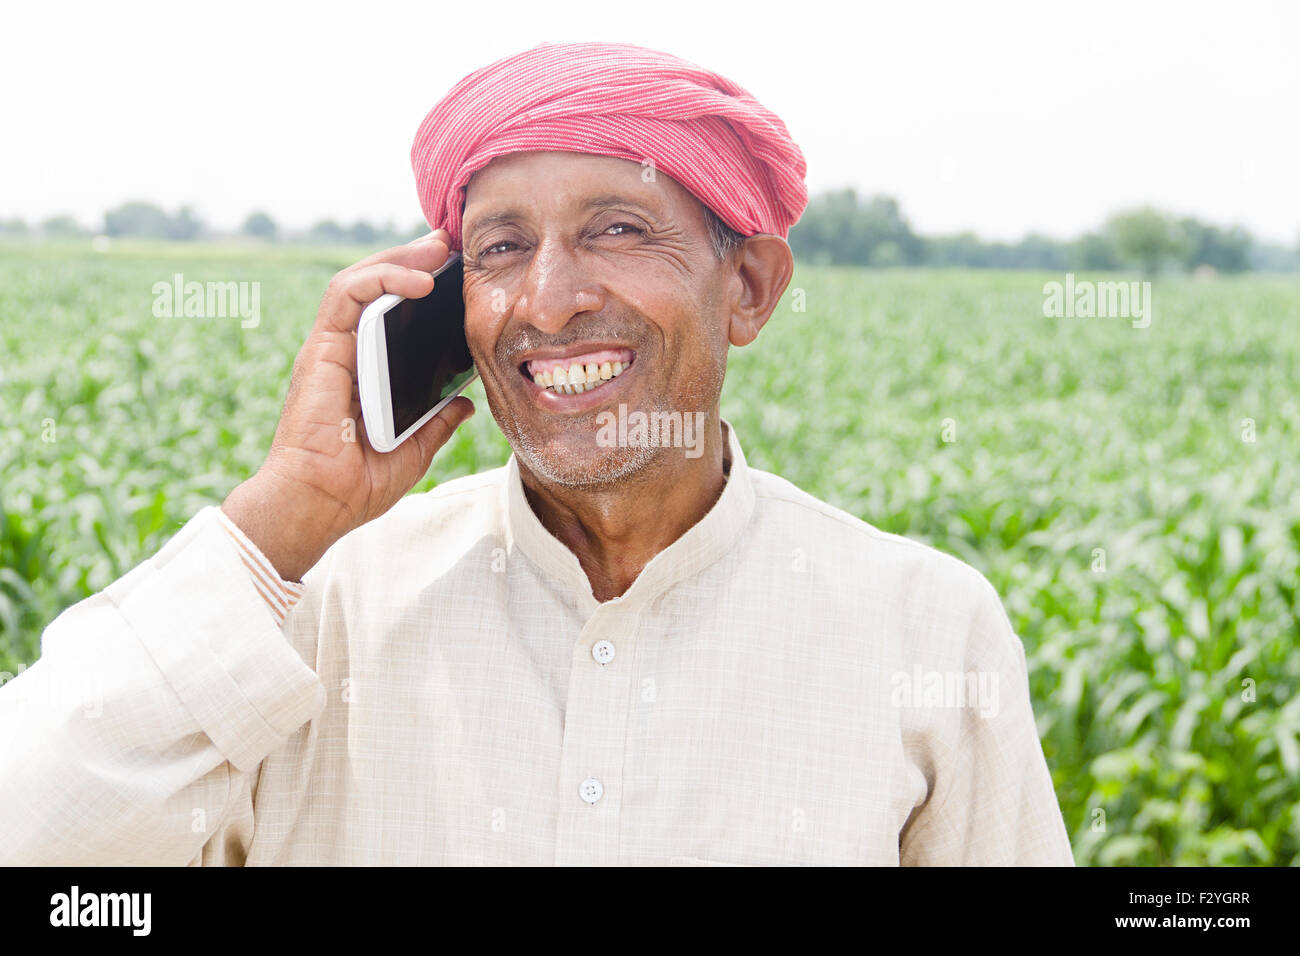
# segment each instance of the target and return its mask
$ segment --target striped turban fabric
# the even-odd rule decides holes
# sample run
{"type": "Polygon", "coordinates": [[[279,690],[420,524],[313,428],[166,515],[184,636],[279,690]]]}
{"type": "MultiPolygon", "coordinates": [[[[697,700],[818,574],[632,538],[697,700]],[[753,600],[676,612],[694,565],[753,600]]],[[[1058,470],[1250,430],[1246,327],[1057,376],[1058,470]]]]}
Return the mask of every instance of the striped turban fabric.
{"type": "Polygon", "coordinates": [[[415,137],[411,157],[423,213],[431,227],[448,229],[454,250],[461,248],[461,220],[466,187],[472,175],[498,156],[518,151],[559,150],[615,157],[649,165],[674,178],[741,235],[768,233],[785,236],[807,206],[806,161],[781,120],[740,86],[712,72],[668,54],[632,45],[604,43],[545,44],[496,62],[465,77],[427,114],[415,137]]]}

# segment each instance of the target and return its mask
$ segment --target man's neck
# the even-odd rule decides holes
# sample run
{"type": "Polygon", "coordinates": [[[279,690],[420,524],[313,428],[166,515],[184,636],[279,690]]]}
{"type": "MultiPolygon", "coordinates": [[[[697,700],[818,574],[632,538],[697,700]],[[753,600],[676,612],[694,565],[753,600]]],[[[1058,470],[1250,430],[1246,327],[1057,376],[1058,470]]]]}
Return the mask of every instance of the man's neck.
{"type": "Polygon", "coordinates": [[[724,463],[726,449],[719,416],[708,415],[702,456],[688,459],[681,449],[663,448],[647,468],[608,486],[571,487],[547,482],[519,462],[519,469],[528,503],[545,528],[576,555],[597,601],[604,602],[624,594],[648,563],[703,518],[718,500],[726,483],[724,463]]]}

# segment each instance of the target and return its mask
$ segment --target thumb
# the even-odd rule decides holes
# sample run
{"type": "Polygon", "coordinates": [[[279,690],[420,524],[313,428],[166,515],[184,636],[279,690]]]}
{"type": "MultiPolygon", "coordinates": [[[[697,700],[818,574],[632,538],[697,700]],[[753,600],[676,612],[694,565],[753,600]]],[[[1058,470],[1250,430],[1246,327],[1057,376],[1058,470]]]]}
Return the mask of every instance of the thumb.
{"type": "Polygon", "coordinates": [[[411,438],[411,442],[420,450],[421,475],[427,470],[435,454],[452,436],[457,428],[470,418],[476,411],[475,405],[468,397],[461,395],[454,399],[420,428],[411,438]]]}

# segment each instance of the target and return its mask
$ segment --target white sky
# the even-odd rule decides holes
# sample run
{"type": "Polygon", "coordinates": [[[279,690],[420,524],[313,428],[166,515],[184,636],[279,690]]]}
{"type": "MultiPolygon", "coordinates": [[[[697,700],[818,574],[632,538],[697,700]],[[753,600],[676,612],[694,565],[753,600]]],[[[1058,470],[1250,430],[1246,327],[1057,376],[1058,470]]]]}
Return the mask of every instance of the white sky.
{"type": "Polygon", "coordinates": [[[7,5],[0,69],[0,217],[18,215],[32,221],[60,211],[97,226],[106,207],[141,197],[172,207],[189,202],[212,225],[233,229],[251,209],[265,208],[285,226],[302,227],[323,217],[412,225],[420,219],[408,157],[412,135],[429,108],[461,75],[542,41],[596,39],[636,42],[694,60],[737,81],[783,117],[808,159],[811,190],[843,185],[896,195],[916,228],[927,235],[970,228],[990,238],[1016,238],[1031,230],[1067,237],[1095,225],[1114,209],[1147,201],[1221,223],[1242,223],[1261,237],[1293,244],[1300,233],[1300,54],[1300,2],[1118,2],[818,3],[814,0],[529,2],[263,2],[218,4],[28,3],[7,5]]]}

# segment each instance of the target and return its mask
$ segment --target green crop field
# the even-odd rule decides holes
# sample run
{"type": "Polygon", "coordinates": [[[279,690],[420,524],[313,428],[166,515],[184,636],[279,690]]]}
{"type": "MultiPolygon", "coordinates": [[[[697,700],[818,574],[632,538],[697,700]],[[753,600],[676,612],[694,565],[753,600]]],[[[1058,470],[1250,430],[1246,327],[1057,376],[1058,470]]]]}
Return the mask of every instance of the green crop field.
{"type": "MultiPolygon", "coordinates": [[[[753,347],[733,351],[723,404],[752,461],[879,527],[923,540],[974,565],[994,582],[1026,647],[1039,728],[1079,864],[1300,863],[1300,636],[1297,574],[1300,558],[1300,287],[1295,278],[1156,279],[1150,328],[1119,318],[1044,318],[1043,284],[1063,277],[1026,273],[830,270],[801,267],[780,309],[753,347]]],[[[153,552],[197,509],[219,501],[260,463],[273,433],[292,363],[328,278],[361,250],[120,244],[98,253],[85,244],[0,245],[0,430],[0,671],[16,672],[38,657],[40,631],[60,610],[103,587],[153,552]],[[235,318],[155,318],[153,286],[179,273],[187,280],[260,282],[260,324],[247,329],[235,318]]],[[[477,384],[471,393],[481,411],[443,452],[418,488],[502,463],[508,453],[477,384]]]]}

